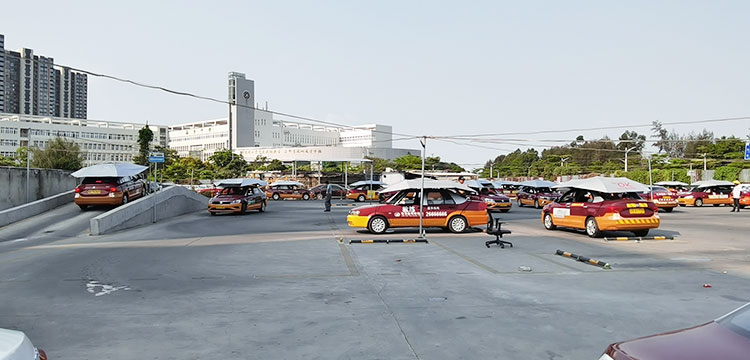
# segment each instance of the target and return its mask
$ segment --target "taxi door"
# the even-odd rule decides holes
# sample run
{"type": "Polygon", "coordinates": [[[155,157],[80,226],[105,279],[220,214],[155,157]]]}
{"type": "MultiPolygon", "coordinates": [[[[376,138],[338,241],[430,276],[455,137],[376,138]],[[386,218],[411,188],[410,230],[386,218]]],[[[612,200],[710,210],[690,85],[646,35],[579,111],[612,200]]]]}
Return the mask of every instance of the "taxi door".
{"type": "MultiPolygon", "coordinates": [[[[560,226],[569,226],[569,220],[571,213],[571,203],[573,203],[576,192],[573,190],[567,192],[556,202],[549,206],[552,208],[550,213],[552,217],[554,224],[560,226]]],[[[519,196],[521,194],[519,191],[519,196]]]]}
{"type": "Polygon", "coordinates": [[[706,192],[708,195],[704,202],[707,204],[730,204],[731,195],[731,191],[730,191],[725,187],[713,187],[706,190],[706,192]]]}
{"type": "Polygon", "coordinates": [[[385,215],[389,222],[391,227],[408,227],[419,226],[419,191],[408,191],[394,204],[387,207],[385,215]]]}
{"type": "Polygon", "coordinates": [[[427,190],[425,193],[425,207],[424,220],[423,222],[425,226],[436,227],[440,227],[445,226],[448,216],[457,210],[457,206],[451,196],[445,192],[438,190],[427,190]]]}

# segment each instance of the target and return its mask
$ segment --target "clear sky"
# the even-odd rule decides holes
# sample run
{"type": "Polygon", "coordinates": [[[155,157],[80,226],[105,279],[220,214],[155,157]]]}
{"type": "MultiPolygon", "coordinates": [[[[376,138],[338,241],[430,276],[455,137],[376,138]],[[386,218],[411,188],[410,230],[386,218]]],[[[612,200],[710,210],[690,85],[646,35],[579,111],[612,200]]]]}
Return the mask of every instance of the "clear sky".
{"type": "MultiPolygon", "coordinates": [[[[6,34],[6,49],[27,47],[62,64],[218,98],[225,99],[228,71],[243,72],[256,81],[256,99],[273,110],[353,125],[371,123],[391,124],[397,134],[434,135],[497,133],[642,124],[658,119],[664,122],[750,116],[750,2],[746,1],[429,1],[125,1],[36,1],[4,2],[0,33],[6,34]]],[[[90,77],[89,84],[89,118],[166,125],[228,116],[225,105],[184,98],[90,77]]],[[[464,164],[480,164],[504,151],[472,147],[431,140],[426,153],[464,164]]],[[[708,127],[718,135],[747,136],[750,121],[740,121],[676,128],[681,133],[708,127]]],[[[572,139],[580,133],[587,138],[617,137],[623,130],[527,135],[527,139],[572,139]]],[[[418,148],[417,140],[396,142],[394,146],[418,148]]],[[[517,146],[503,143],[492,147],[513,150],[517,146]]],[[[647,127],[632,130],[650,133],[647,127]]]]}

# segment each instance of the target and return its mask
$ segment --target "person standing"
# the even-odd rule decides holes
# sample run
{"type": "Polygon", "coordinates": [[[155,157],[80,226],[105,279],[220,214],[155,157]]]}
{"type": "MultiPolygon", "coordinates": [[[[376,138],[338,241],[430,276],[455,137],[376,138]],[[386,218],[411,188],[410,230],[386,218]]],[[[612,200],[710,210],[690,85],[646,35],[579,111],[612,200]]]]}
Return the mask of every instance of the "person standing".
{"type": "Polygon", "coordinates": [[[325,208],[324,212],[330,212],[331,208],[331,203],[333,188],[331,184],[326,179],[325,183],[326,187],[325,200],[325,208]]]}
{"type": "Polygon", "coordinates": [[[735,185],[732,192],[733,202],[733,208],[731,212],[740,211],[740,199],[742,191],[742,186],[740,182],[736,180],[734,182],[735,185]]]}

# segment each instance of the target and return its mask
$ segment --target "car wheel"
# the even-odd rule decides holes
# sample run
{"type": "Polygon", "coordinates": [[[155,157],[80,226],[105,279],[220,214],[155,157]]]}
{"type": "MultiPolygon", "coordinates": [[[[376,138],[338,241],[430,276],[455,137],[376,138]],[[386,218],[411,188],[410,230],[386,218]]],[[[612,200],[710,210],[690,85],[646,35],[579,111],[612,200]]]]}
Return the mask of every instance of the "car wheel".
{"type": "Polygon", "coordinates": [[[88,207],[88,205],[79,204],[78,207],[79,205],[79,207],[82,211],[86,211],[88,207]]]}
{"type": "Polygon", "coordinates": [[[387,230],[388,226],[387,220],[381,216],[374,216],[369,220],[368,225],[368,231],[375,234],[382,234],[387,230]]]}
{"type": "Polygon", "coordinates": [[[125,193],[123,195],[122,201],[122,205],[128,204],[127,203],[129,199],[128,200],[128,195],[129,194],[125,193]]]}
{"type": "Polygon", "coordinates": [[[278,200],[280,199],[280,195],[278,193],[274,193],[272,196],[273,200],[278,200]]]}
{"type": "Polygon", "coordinates": [[[703,205],[703,200],[701,199],[696,199],[694,204],[695,204],[696,207],[702,207],[703,205]]]}
{"type": "Polygon", "coordinates": [[[552,217],[548,212],[547,214],[545,214],[543,223],[546,230],[554,230],[556,229],[556,225],[554,225],[552,217]]]}
{"type": "Polygon", "coordinates": [[[538,199],[535,199],[534,202],[534,208],[539,209],[542,207],[540,205],[538,199]]]}
{"type": "Polygon", "coordinates": [[[586,221],[586,232],[589,237],[596,238],[601,236],[601,232],[598,227],[598,225],[594,217],[588,217],[586,221]]]}
{"type": "Polygon", "coordinates": [[[641,230],[633,231],[634,235],[637,237],[644,237],[648,235],[649,231],[649,229],[644,229],[646,230],[641,230]]]}
{"type": "Polygon", "coordinates": [[[317,194],[316,198],[319,200],[323,200],[324,197],[322,193],[318,193],[320,194],[317,194]]]}
{"type": "Polygon", "coordinates": [[[670,213],[675,209],[672,207],[668,207],[670,208],[663,208],[664,211],[668,213],[670,213]]]}
{"type": "Polygon", "coordinates": [[[245,214],[247,209],[247,204],[243,202],[241,205],[240,214],[245,214]]]}
{"type": "Polygon", "coordinates": [[[304,193],[302,196],[303,201],[304,200],[308,200],[310,199],[310,195],[308,193],[304,193]]]}
{"type": "Polygon", "coordinates": [[[466,219],[462,216],[455,216],[449,220],[449,230],[454,233],[459,233],[464,232],[467,228],[467,224],[468,226],[466,219]]]}
{"type": "Polygon", "coordinates": [[[209,212],[211,216],[215,216],[217,214],[214,212],[209,212]]]}
{"type": "Polygon", "coordinates": [[[359,195],[357,199],[358,202],[364,202],[366,199],[364,195],[359,195]]]}
{"type": "Polygon", "coordinates": [[[265,212],[266,210],[266,202],[265,200],[261,202],[261,205],[259,209],[259,212],[265,212]]]}

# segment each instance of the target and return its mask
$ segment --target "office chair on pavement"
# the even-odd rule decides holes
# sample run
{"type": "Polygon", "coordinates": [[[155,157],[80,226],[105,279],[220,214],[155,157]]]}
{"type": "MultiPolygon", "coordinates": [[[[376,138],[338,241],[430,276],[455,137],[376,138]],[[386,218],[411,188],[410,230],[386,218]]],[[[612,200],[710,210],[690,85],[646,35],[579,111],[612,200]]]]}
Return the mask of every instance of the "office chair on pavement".
{"type": "Polygon", "coordinates": [[[491,244],[496,244],[503,248],[507,245],[513,246],[512,242],[504,241],[500,239],[506,234],[511,234],[511,230],[506,230],[501,228],[503,223],[500,218],[495,219],[492,215],[492,212],[488,211],[488,220],[486,232],[487,234],[496,236],[496,240],[486,241],[485,245],[488,249],[491,244]]]}

